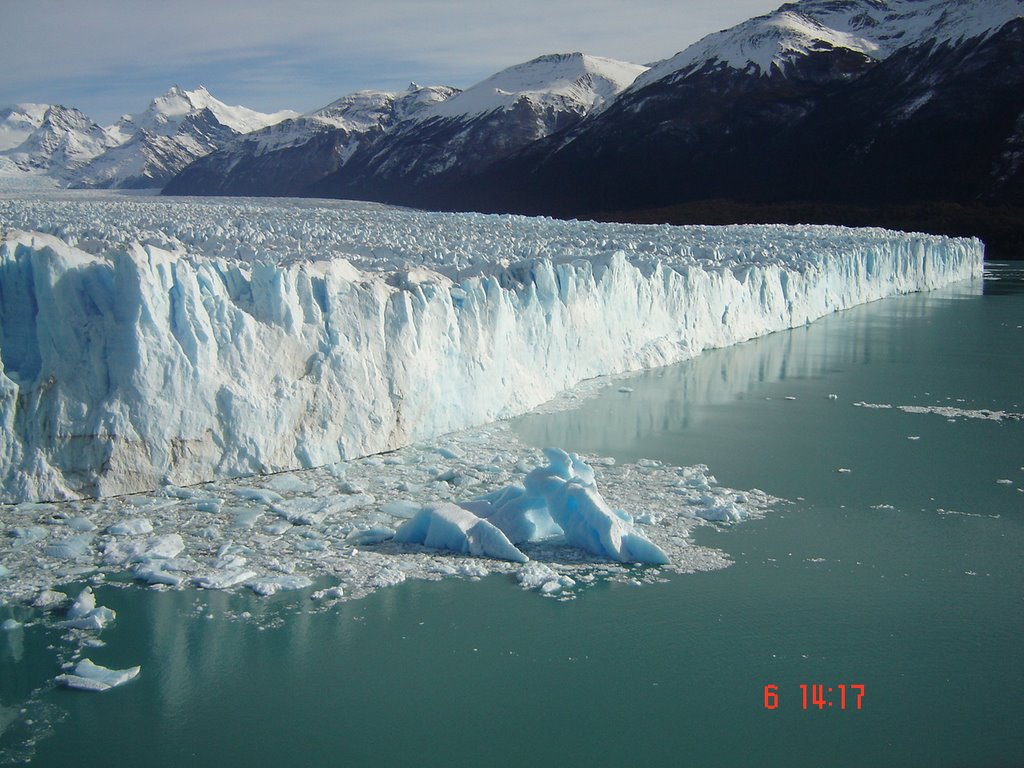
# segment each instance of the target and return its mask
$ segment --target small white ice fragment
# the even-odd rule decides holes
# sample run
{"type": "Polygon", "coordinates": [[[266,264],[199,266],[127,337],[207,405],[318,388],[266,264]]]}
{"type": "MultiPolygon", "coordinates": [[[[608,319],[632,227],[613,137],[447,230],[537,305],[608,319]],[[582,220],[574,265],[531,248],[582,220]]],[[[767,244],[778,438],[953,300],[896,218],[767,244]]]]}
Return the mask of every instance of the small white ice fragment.
{"type": "Polygon", "coordinates": [[[116,618],[116,612],[103,606],[97,606],[95,596],[91,587],[85,587],[68,610],[67,615],[67,620],[61,622],[61,626],[78,629],[91,630],[100,630],[116,618]]]}
{"type": "Polygon", "coordinates": [[[74,674],[61,674],[56,677],[55,681],[67,687],[80,690],[95,691],[104,691],[122,684],[134,678],[139,674],[141,667],[137,666],[119,670],[111,669],[97,665],[88,659],[81,659],[74,669],[74,674]]]}
{"type": "Polygon", "coordinates": [[[374,527],[367,529],[354,531],[347,538],[347,542],[360,546],[379,544],[394,537],[395,530],[385,527],[374,527]]]}
{"type": "Polygon", "coordinates": [[[310,597],[315,600],[334,599],[343,597],[343,588],[340,586],[335,586],[314,592],[310,597]]]}
{"type": "Polygon", "coordinates": [[[1,623],[0,624],[0,630],[7,631],[11,631],[23,627],[22,623],[12,618],[10,618],[1,623]]]}
{"type": "Polygon", "coordinates": [[[399,500],[381,505],[381,511],[392,516],[406,519],[410,519],[416,515],[421,509],[421,505],[411,501],[405,500],[399,500]]]}
{"type": "Polygon", "coordinates": [[[45,610],[51,610],[67,602],[68,596],[63,593],[53,590],[47,589],[41,591],[32,602],[33,607],[45,610]]]}
{"type": "Polygon", "coordinates": [[[309,578],[301,575],[280,575],[251,581],[246,585],[259,596],[269,596],[281,591],[303,589],[310,586],[312,582],[309,578]]]}
{"type": "Polygon", "coordinates": [[[150,520],[143,518],[130,518],[109,526],[107,533],[118,536],[125,535],[129,536],[147,534],[153,532],[153,526],[150,520]]]}
{"type": "Polygon", "coordinates": [[[227,589],[242,583],[250,579],[255,578],[257,574],[251,570],[243,569],[236,569],[206,576],[195,577],[193,580],[195,586],[205,589],[227,589]]]}

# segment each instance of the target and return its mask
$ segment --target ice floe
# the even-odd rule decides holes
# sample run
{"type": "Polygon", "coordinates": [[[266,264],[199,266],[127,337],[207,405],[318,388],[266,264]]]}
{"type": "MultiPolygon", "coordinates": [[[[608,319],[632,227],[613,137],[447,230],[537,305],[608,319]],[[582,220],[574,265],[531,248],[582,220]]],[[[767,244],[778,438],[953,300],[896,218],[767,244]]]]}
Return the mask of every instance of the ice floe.
{"type": "Polygon", "coordinates": [[[66,673],[56,676],[55,681],[63,686],[79,690],[101,692],[123,684],[138,676],[141,668],[137,666],[119,670],[111,669],[98,665],[87,659],[82,659],[74,668],[73,673],[66,673]]]}
{"type": "Polygon", "coordinates": [[[566,597],[595,578],[658,581],[663,573],[723,568],[730,561],[719,551],[692,543],[690,532],[707,521],[730,522],[761,514],[779,501],[758,490],[736,490],[720,486],[706,466],[674,467],[654,461],[630,462],[537,449],[521,444],[506,424],[497,424],[447,436],[440,442],[411,446],[390,454],[290,473],[218,481],[188,488],[169,486],[146,496],[0,506],[0,554],[9,577],[0,580],[0,601],[25,601],[46,609],[56,607],[67,598],[54,588],[93,574],[111,579],[121,574],[160,588],[248,589],[262,595],[307,588],[322,578],[330,581],[318,590],[321,599],[354,599],[409,579],[478,578],[489,573],[507,574],[527,588],[538,589],[537,574],[549,568],[545,593],[566,597]],[[424,510],[444,505],[462,505],[454,519],[431,521],[441,526],[429,541],[450,546],[444,550],[395,541],[395,533],[424,510]],[[73,519],[87,517],[97,526],[81,554],[69,562],[49,547],[73,519]],[[474,556],[467,535],[480,520],[501,532],[508,545],[494,537],[477,552],[482,555],[503,551],[528,563],[474,556]],[[154,532],[118,536],[109,531],[159,504],[159,511],[146,514],[154,532]],[[643,558],[632,547],[643,539],[645,551],[664,553],[665,564],[638,568],[630,563],[643,558]],[[294,525],[279,514],[314,513],[304,524],[294,525]],[[576,524],[578,538],[570,541],[558,519],[571,531],[576,524]],[[567,507],[553,515],[548,505],[567,507]]]}

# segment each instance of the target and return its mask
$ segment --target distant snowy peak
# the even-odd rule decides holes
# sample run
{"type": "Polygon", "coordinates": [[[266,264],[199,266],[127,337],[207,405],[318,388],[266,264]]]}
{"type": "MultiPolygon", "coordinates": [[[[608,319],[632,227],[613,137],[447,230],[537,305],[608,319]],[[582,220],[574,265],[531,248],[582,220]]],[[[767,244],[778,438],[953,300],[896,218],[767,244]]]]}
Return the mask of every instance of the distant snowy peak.
{"type": "Polygon", "coordinates": [[[17,109],[11,111],[12,122],[27,128],[38,120],[38,125],[27,134],[20,143],[8,150],[5,154],[23,170],[56,168],[74,169],[83,165],[116,143],[106,130],[94,123],[82,111],[60,105],[29,105],[31,109],[21,111],[17,118],[14,114],[17,109]],[[45,108],[40,120],[37,113],[40,107],[45,108]]]}
{"type": "Polygon", "coordinates": [[[42,125],[46,111],[50,108],[50,105],[25,103],[0,110],[0,152],[15,148],[25,141],[32,133],[42,125]]]}
{"type": "Polygon", "coordinates": [[[753,18],[734,27],[707,36],[673,57],[657,64],[637,79],[634,88],[638,89],[663,78],[684,76],[712,64],[764,75],[776,70],[784,72],[788,65],[814,52],[842,49],[879,61],[902,47],[932,42],[943,43],[972,38],[995,31],[1013,19],[1024,16],[1024,0],[804,0],[784,5],[771,13],[753,18]]]}
{"type": "Polygon", "coordinates": [[[286,110],[269,114],[263,113],[240,106],[230,106],[213,97],[205,87],[200,86],[194,91],[185,90],[175,85],[164,94],[155,98],[144,113],[123,117],[115,127],[125,139],[137,130],[142,129],[158,135],[173,135],[188,118],[208,111],[220,124],[236,133],[248,133],[297,116],[297,112],[286,110]]]}
{"type": "Polygon", "coordinates": [[[578,53],[546,55],[501,71],[464,91],[431,107],[429,111],[430,116],[449,117],[472,117],[510,108],[524,97],[537,105],[561,108],[574,105],[584,112],[600,107],[630,85],[647,67],[606,58],[592,56],[578,53]]]}
{"type": "Polygon", "coordinates": [[[391,92],[367,90],[351,93],[307,115],[333,126],[352,132],[363,132],[392,123],[415,118],[431,107],[443,102],[461,92],[457,89],[445,86],[420,86],[412,82],[405,92],[391,92]]]}

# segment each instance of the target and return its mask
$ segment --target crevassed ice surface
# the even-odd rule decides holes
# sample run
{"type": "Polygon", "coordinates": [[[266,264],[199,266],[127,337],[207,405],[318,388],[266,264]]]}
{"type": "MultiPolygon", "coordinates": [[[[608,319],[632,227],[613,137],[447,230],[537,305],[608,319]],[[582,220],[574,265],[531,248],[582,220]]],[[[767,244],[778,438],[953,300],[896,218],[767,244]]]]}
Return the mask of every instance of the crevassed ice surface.
{"type": "Polygon", "coordinates": [[[679,227],[598,224],[505,216],[427,213],[363,204],[298,201],[151,200],[85,197],[0,200],[3,243],[0,247],[0,497],[7,502],[116,494],[219,478],[318,466],[380,452],[523,412],[586,378],[677,362],[700,352],[799,324],[859,303],[981,275],[982,245],[978,240],[831,227],[679,227]]]}

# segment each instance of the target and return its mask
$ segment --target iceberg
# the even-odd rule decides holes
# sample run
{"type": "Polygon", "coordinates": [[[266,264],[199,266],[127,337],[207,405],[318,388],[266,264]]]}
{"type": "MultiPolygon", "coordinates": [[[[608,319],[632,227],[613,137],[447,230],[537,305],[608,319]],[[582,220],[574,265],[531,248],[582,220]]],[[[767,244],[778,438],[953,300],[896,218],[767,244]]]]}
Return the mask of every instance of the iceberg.
{"type": "Polygon", "coordinates": [[[100,630],[116,618],[116,612],[109,608],[97,605],[94,593],[90,587],[85,587],[67,611],[66,620],[61,622],[61,626],[77,629],[92,630],[100,630]]]}
{"type": "Polygon", "coordinates": [[[561,535],[567,544],[616,561],[626,563],[667,564],[669,560],[666,554],[636,529],[631,516],[621,510],[612,509],[598,491],[593,469],[576,455],[553,447],[543,450],[549,461],[548,466],[535,468],[526,475],[522,486],[510,486],[464,504],[503,531],[512,542],[536,541],[561,535]]]}
{"type": "Polygon", "coordinates": [[[527,557],[509,541],[503,532],[487,521],[454,504],[442,502],[425,506],[396,530],[392,540],[401,543],[413,543],[432,548],[449,550],[460,553],[524,563],[528,561],[527,557]]]}
{"type": "MultiPolygon", "coordinates": [[[[983,248],[980,240],[822,226],[667,227],[409,211],[354,202],[98,199],[0,201],[0,494],[4,502],[105,496],[325,465],[386,451],[525,412],[585,379],[673,363],[714,348],[809,322],[825,314],[895,294],[926,289],[981,275],[983,248]]],[[[277,491],[253,491],[286,520],[310,525],[336,510],[282,506],[277,491]]],[[[593,506],[586,493],[574,490],[577,503],[593,506]]]]}
{"type": "Polygon", "coordinates": [[[54,679],[57,683],[69,688],[88,691],[104,691],[122,684],[138,676],[142,667],[136,666],[119,670],[111,669],[98,665],[87,659],[83,659],[75,666],[73,674],[60,674],[54,679]]]}

